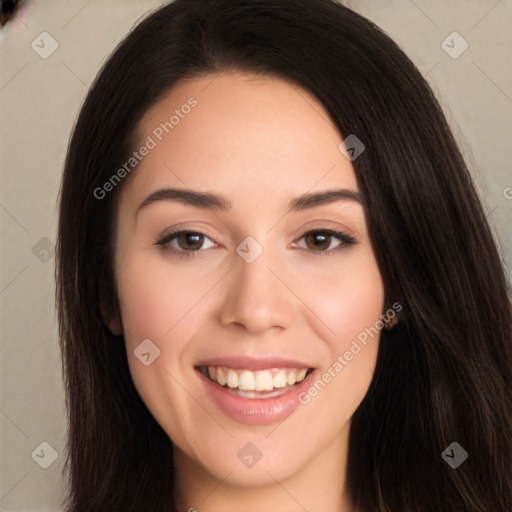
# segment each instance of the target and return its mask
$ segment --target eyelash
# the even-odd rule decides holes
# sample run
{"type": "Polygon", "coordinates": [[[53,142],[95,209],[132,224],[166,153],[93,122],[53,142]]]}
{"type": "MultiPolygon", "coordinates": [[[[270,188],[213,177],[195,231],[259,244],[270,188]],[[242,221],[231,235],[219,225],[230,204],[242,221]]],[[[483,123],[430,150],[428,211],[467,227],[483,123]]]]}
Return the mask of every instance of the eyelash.
{"type": "MultiPolygon", "coordinates": [[[[312,253],[324,256],[326,255],[330,255],[343,248],[357,243],[353,237],[346,233],[330,229],[315,229],[305,232],[299,239],[299,240],[313,234],[322,234],[336,238],[342,243],[336,248],[324,251],[315,251],[311,250],[312,253]]],[[[190,230],[181,230],[177,229],[163,235],[155,244],[171,251],[175,255],[179,257],[196,257],[194,256],[203,249],[185,251],[187,250],[166,247],[169,243],[180,235],[185,234],[194,234],[209,238],[202,233],[190,230]]]]}

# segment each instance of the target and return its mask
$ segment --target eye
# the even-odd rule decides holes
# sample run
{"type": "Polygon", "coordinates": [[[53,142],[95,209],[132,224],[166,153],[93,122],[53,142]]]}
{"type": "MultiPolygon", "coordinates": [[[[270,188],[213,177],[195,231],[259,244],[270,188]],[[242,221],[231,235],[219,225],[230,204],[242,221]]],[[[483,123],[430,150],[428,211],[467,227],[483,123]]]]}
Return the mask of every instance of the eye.
{"type": "Polygon", "coordinates": [[[346,233],[339,231],[328,229],[318,229],[314,230],[310,230],[303,235],[300,240],[305,239],[305,248],[310,249],[314,252],[322,254],[329,254],[346,246],[352,245],[356,243],[355,239],[346,233]],[[338,244],[334,247],[331,245],[335,242],[337,238],[338,244]]]}
{"type": "MultiPolygon", "coordinates": [[[[163,235],[156,243],[180,257],[195,257],[198,252],[203,249],[208,249],[215,246],[215,243],[207,236],[199,232],[184,230],[176,230],[163,235]],[[204,246],[205,240],[210,240],[209,245],[204,246]]],[[[305,239],[305,249],[318,254],[331,254],[342,248],[356,243],[355,239],[346,233],[330,229],[318,229],[311,230],[303,234],[300,240],[305,239]],[[338,241],[338,245],[332,248],[332,243],[338,241]]]]}
{"type": "Polygon", "coordinates": [[[198,232],[183,230],[178,230],[166,234],[161,237],[156,244],[167,248],[179,256],[183,256],[194,257],[197,252],[202,249],[207,249],[216,245],[204,234],[198,232]],[[210,240],[211,244],[204,247],[203,245],[205,239],[210,240]]]}

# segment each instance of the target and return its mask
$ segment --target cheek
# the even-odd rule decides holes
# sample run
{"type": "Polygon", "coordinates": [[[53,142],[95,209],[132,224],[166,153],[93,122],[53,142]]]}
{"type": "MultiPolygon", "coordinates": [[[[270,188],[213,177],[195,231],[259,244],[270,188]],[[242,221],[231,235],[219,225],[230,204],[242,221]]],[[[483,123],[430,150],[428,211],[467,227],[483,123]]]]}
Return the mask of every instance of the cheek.
{"type": "Polygon", "coordinates": [[[118,292],[124,331],[127,344],[136,344],[147,338],[155,340],[161,340],[165,337],[173,337],[171,333],[179,323],[181,328],[187,322],[181,322],[193,306],[198,303],[204,291],[191,283],[187,285],[180,276],[178,271],[170,269],[168,264],[161,264],[157,261],[135,255],[126,259],[118,274],[118,292]]]}
{"type": "Polygon", "coordinates": [[[323,332],[327,332],[327,336],[322,336],[337,353],[342,353],[350,348],[351,341],[367,329],[374,327],[383,312],[384,302],[384,289],[382,279],[375,259],[370,251],[359,251],[348,256],[339,267],[333,269],[326,274],[313,276],[318,284],[313,288],[308,290],[308,305],[318,318],[322,320],[324,327],[323,332]]]}
{"type": "Polygon", "coordinates": [[[377,264],[372,253],[358,252],[344,260],[344,265],[329,274],[329,278],[318,280],[324,284],[309,291],[308,305],[314,313],[317,332],[324,340],[328,348],[328,354],[317,378],[315,389],[311,390],[312,398],[322,394],[324,399],[316,401],[318,415],[329,414],[337,417],[337,423],[347,421],[364,397],[370,384],[376,364],[384,303],[384,287],[377,264]],[[334,414],[332,407],[334,403],[341,404],[334,414]]]}
{"type": "Polygon", "coordinates": [[[183,369],[187,366],[183,362],[202,318],[207,314],[203,306],[207,301],[202,300],[209,289],[214,285],[216,277],[185,275],[182,269],[169,263],[165,258],[150,257],[144,250],[134,250],[127,254],[118,270],[118,293],[125,341],[130,371],[134,382],[139,392],[146,402],[155,410],[162,404],[170,411],[183,400],[183,391],[173,378],[174,375],[180,382],[183,369]],[[153,363],[146,366],[136,356],[149,351],[151,360],[154,354],[158,354],[153,363]],[[145,340],[150,340],[152,344],[141,345],[145,340]]]}
{"type": "Polygon", "coordinates": [[[186,287],[178,272],[169,269],[169,264],[161,263],[144,255],[144,251],[135,251],[124,259],[123,264],[118,270],[118,293],[130,373],[138,392],[156,419],[167,427],[175,423],[182,412],[188,408],[187,397],[179,383],[183,381],[182,370],[182,358],[193,335],[191,321],[194,317],[194,306],[205,292],[193,286],[186,287]],[[150,364],[146,365],[135,355],[150,352],[150,364]],[[142,341],[150,339],[152,344],[141,345],[142,341]],[[147,347],[142,351],[139,346],[147,347]]]}

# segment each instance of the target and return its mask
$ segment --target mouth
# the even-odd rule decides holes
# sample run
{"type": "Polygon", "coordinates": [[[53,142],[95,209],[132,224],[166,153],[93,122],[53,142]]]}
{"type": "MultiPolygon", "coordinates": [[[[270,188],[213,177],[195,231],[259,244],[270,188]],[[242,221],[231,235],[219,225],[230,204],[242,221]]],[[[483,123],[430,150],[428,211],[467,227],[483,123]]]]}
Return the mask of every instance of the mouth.
{"type": "Polygon", "coordinates": [[[223,366],[199,366],[195,368],[212,382],[233,393],[244,398],[255,399],[264,399],[278,397],[285,394],[294,389],[313,371],[313,368],[272,368],[253,371],[246,369],[236,369],[223,366]]]}
{"type": "Polygon", "coordinates": [[[311,384],[314,377],[315,368],[311,368],[294,364],[288,361],[274,360],[263,361],[238,358],[224,358],[223,360],[213,361],[195,366],[196,370],[205,392],[206,397],[212,401],[222,413],[238,423],[254,426],[270,425],[283,420],[293,413],[301,404],[299,397],[311,384]]]}

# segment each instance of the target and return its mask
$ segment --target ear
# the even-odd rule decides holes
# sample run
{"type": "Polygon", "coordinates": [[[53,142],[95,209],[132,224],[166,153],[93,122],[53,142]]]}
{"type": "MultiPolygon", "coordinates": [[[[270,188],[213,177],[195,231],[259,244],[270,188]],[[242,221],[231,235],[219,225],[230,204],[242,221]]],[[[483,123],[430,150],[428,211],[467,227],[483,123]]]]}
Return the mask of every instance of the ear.
{"type": "Polygon", "coordinates": [[[101,316],[104,323],[110,332],[118,337],[123,334],[122,319],[121,317],[119,304],[116,293],[111,289],[107,289],[105,285],[100,286],[99,295],[99,307],[101,316]]]}
{"type": "Polygon", "coordinates": [[[403,307],[400,301],[395,301],[393,304],[388,306],[386,310],[383,314],[384,325],[384,329],[389,331],[393,329],[399,323],[404,320],[404,316],[403,307]]]}
{"type": "Polygon", "coordinates": [[[108,318],[104,319],[104,321],[111,333],[117,336],[121,336],[123,333],[122,323],[120,319],[118,314],[117,313],[108,318]]]}

